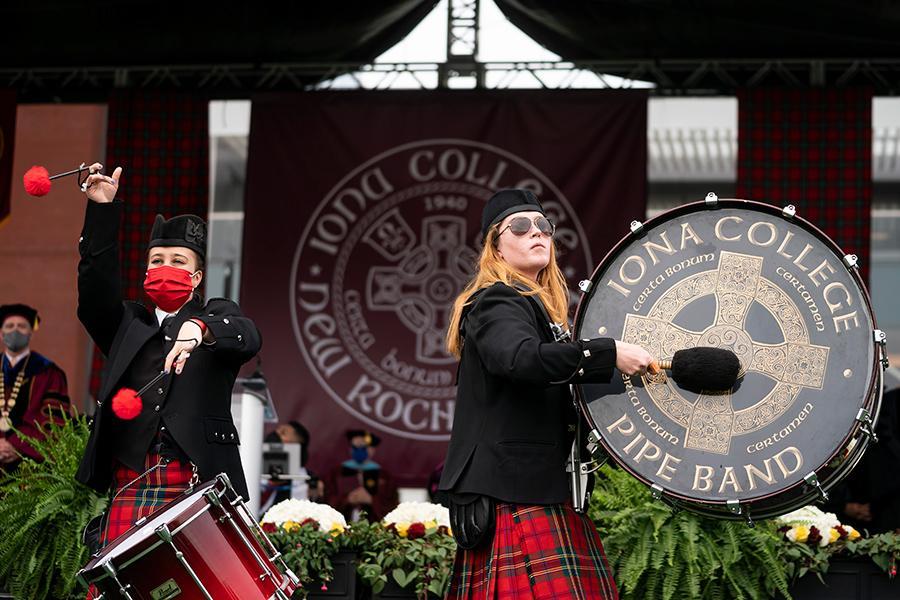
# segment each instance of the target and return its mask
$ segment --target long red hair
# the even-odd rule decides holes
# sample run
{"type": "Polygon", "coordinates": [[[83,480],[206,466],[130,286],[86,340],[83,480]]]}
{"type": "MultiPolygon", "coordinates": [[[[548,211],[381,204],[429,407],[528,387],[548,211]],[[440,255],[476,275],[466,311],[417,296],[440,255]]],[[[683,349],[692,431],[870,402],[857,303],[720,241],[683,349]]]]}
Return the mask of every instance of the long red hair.
{"type": "Polygon", "coordinates": [[[564,275],[557,265],[555,244],[551,239],[549,261],[547,266],[538,273],[536,290],[535,283],[514,269],[500,256],[496,242],[499,235],[499,224],[490,228],[480,255],[475,275],[468,283],[454,302],[446,338],[447,351],[458,359],[461,354],[463,341],[459,331],[460,319],[474,292],[498,282],[514,287],[517,283],[532,291],[520,292],[524,295],[537,295],[553,320],[567,328],[568,302],[568,290],[564,275]]]}

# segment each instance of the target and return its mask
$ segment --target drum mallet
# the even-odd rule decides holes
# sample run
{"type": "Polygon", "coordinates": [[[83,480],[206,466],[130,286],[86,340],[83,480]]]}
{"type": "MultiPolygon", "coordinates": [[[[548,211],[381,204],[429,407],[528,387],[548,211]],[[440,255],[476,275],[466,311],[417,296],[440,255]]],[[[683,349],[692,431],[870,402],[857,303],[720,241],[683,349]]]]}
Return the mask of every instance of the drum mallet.
{"type": "Polygon", "coordinates": [[[89,168],[84,162],[76,169],[52,175],[51,176],[45,167],[36,165],[32,167],[24,174],[23,179],[24,188],[29,195],[34,196],[44,196],[50,191],[52,180],[72,175],[78,175],[78,185],[82,192],[86,191],[86,184],[87,174],[90,174],[89,168]],[[81,175],[82,171],[86,173],[85,177],[82,179],[81,175]]]}
{"type": "Polygon", "coordinates": [[[142,399],[142,395],[166,376],[166,371],[160,371],[157,375],[137,392],[130,388],[120,388],[116,393],[112,399],[112,411],[118,417],[124,420],[130,420],[138,416],[141,412],[143,404],[142,399]]]}
{"type": "Polygon", "coordinates": [[[655,374],[665,370],[671,371],[672,378],[683,388],[694,391],[709,390],[728,390],[732,388],[737,380],[742,366],[738,358],[731,350],[713,347],[695,347],[676,351],[671,360],[653,361],[648,368],[649,373],[655,374]]]}

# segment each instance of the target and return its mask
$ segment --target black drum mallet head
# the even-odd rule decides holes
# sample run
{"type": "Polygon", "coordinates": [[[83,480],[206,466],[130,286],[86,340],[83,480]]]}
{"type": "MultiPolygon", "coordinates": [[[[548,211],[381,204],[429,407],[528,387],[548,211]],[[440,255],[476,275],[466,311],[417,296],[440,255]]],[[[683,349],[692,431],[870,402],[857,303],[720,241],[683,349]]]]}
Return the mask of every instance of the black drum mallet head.
{"type": "Polygon", "coordinates": [[[683,388],[694,391],[706,390],[711,391],[719,391],[731,389],[736,382],[742,366],[737,356],[731,350],[713,347],[695,347],[676,351],[671,361],[663,360],[652,363],[648,371],[654,373],[660,370],[671,370],[671,377],[683,388]]]}

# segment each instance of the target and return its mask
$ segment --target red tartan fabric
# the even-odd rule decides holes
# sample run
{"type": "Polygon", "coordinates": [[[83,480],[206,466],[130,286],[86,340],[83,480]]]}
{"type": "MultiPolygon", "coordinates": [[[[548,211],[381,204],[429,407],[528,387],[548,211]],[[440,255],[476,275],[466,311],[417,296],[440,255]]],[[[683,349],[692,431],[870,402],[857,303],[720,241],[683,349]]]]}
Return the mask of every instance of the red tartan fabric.
{"type": "Polygon", "coordinates": [[[556,599],[601,600],[618,600],[618,593],[597,532],[590,519],[575,512],[571,505],[518,505],[501,503],[497,506],[495,534],[491,546],[472,551],[458,550],[447,600],[547,600],[556,599]]]}
{"type": "Polygon", "coordinates": [[[738,170],[737,197],[771,203],[779,206],[796,205],[797,214],[820,228],[846,252],[859,255],[863,281],[868,281],[872,185],[871,175],[872,121],[872,90],[867,88],[810,89],[755,88],[739,90],[738,170]]]}
{"type": "MultiPolygon", "coordinates": [[[[122,488],[143,474],[118,463],[114,470],[112,487],[118,495],[111,504],[102,542],[105,546],[114,540],[131,528],[138,519],[148,516],[167,503],[179,496],[187,487],[193,473],[190,464],[185,464],[179,461],[173,461],[152,471],[124,490],[122,488]]],[[[150,452],[145,459],[145,471],[160,463],[160,455],[150,452]]]]}
{"type": "MultiPolygon", "coordinates": [[[[110,174],[117,165],[124,167],[117,198],[125,201],[125,213],[120,234],[123,296],[126,300],[145,300],[142,285],[145,273],[147,244],[155,216],[158,212],[168,218],[180,214],[193,214],[206,218],[208,211],[209,132],[208,127],[208,99],[200,94],[138,90],[122,90],[111,93],[108,108],[108,135],[104,171],[110,174]]],[[[95,350],[89,391],[96,397],[100,386],[100,375],[104,361],[100,352],[95,350]]]]}

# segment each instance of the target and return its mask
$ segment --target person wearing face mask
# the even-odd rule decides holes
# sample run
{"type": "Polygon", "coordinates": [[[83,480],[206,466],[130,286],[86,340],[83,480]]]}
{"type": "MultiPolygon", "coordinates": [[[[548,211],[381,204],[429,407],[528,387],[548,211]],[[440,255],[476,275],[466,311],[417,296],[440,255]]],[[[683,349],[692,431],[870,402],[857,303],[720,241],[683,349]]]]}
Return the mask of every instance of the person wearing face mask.
{"type": "Polygon", "coordinates": [[[0,381],[0,471],[10,472],[16,468],[22,457],[40,459],[39,455],[22,436],[40,439],[44,436],[43,426],[53,419],[59,422],[59,418],[70,410],[70,404],[65,373],[53,362],[30,348],[33,333],[38,329],[40,319],[35,309],[23,304],[0,305],[0,329],[4,350],[2,357],[2,377],[0,381]]]}
{"type": "Polygon", "coordinates": [[[496,192],[485,205],[482,216],[482,248],[474,276],[453,304],[447,338],[448,353],[460,359],[453,426],[448,451],[438,488],[449,496],[451,527],[458,546],[448,599],[568,598],[615,599],[619,596],[595,527],[587,516],[574,510],[566,466],[580,418],[573,405],[569,383],[610,381],[614,367],[628,375],[644,372],[653,359],[642,347],[606,338],[571,340],[568,323],[569,296],[565,277],[557,265],[553,225],[534,193],[525,189],[507,189],[496,192]]]}
{"type": "Polygon", "coordinates": [[[325,482],[326,502],[343,513],[349,521],[358,521],[363,513],[369,521],[377,521],[398,505],[398,490],[389,472],[374,461],[375,449],[380,443],[380,438],[368,431],[360,429],[351,429],[346,432],[351,457],[335,467],[329,472],[325,482]]]}
{"type": "Polygon", "coordinates": [[[310,435],[306,427],[295,419],[285,423],[279,423],[274,430],[265,436],[263,442],[271,444],[296,444],[300,446],[300,476],[305,479],[283,478],[277,477],[282,473],[269,473],[273,477],[263,482],[261,493],[260,508],[260,514],[264,514],[266,510],[275,504],[291,498],[300,499],[305,499],[315,502],[322,500],[324,496],[324,483],[312,472],[307,467],[309,452],[310,435]]]}
{"type": "Polygon", "coordinates": [[[209,480],[224,472],[239,495],[249,498],[238,450],[239,439],[231,413],[231,391],[240,367],[258,353],[262,340],[254,323],[230,300],[218,298],[203,302],[197,290],[203,278],[207,225],[199,216],[181,215],[167,220],[157,215],[147,247],[147,268],[143,287],[154,307],[122,298],[119,258],[119,227],[125,203],[115,199],[123,169],[119,167],[108,177],[99,163],[91,165],[86,193],[88,200],[79,250],[78,281],[78,317],[107,360],[93,418],[92,431],[76,477],[80,481],[100,491],[111,490],[113,498],[107,518],[98,524],[101,541],[109,542],[187,488],[189,482],[209,480]],[[120,418],[111,408],[111,399],[120,388],[140,389],[162,371],[168,374],[143,394],[141,411],[133,419],[120,418]]]}

